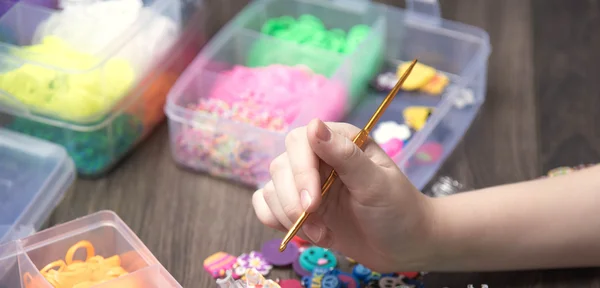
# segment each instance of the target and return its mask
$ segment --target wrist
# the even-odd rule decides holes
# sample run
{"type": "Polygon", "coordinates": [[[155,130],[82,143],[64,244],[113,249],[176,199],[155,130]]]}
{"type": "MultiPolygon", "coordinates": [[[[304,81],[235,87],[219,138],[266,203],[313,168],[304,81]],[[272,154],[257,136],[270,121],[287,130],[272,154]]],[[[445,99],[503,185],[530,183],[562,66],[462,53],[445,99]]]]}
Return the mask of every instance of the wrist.
{"type": "Polygon", "coordinates": [[[438,202],[436,198],[429,197],[417,191],[418,195],[408,214],[413,216],[408,226],[405,225],[405,230],[404,234],[408,236],[408,241],[402,240],[402,242],[398,243],[399,247],[403,247],[395,256],[395,271],[427,271],[436,265],[442,250],[440,246],[442,244],[440,240],[439,226],[444,224],[438,219],[444,219],[439,214],[438,202]]]}
{"type": "Polygon", "coordinates": [[[448,197],[436,198],[425,196],[424,206],[423,227],[423,233],[420,251],[424,251],[422,262],[418,271],[429,271],[438,269],[445,266],[447,262],[452,262],[448,259],[455,259],[457,253],[459,254],[461,249],[454,244],[452,240],[456,238],[463,231],[452,231],[453,235],[449,235],[447,229],[452,221],[453,214],[445,203],[448,197]]]}
{"type": "Polygon", "coordinates": [[[442,215],[442,209],[440,209],[440,203],[441,198],[434,198],[424,195],[425,200],[423,220],[423,235],[422,248],[425,252],[423,262],[418,271],[428,271],[433,267],[434,267],[439,260],[444,250],[442,246],[446,245],[443,243],[440,228],[444,226],[443,221],[447,218],[442,215]]]}

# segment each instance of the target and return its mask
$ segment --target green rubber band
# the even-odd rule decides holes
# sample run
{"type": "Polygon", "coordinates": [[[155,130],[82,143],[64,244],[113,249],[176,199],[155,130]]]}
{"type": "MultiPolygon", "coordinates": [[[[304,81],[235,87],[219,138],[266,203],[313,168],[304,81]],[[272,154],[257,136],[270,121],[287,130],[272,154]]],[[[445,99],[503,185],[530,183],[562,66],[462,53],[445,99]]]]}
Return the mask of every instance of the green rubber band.
{"type": "Polygon", "coordinates": [[[316,29],[324,30],[325,26],[323,22],[318,18],[312,15],[308,14],[302,14],[298,19],[298,24],[303,25],[305,25],[313,27],[316,29]]]}
{"type": "Polygon", "coordinates": [[[278,25],[279,23],[274,19],[270,19],[262,26],[261,31],[261,33],[268,35],[273,35],[273,34],[277,29],[278,31],[278,25]]]}
{"type": "Polygon", "coordinates": [[[369,34],[370,30],[370,28],[368,26],[360,24],[353,27],[349,30],[347,38],[350,39],[363,39],[369,34]]]}

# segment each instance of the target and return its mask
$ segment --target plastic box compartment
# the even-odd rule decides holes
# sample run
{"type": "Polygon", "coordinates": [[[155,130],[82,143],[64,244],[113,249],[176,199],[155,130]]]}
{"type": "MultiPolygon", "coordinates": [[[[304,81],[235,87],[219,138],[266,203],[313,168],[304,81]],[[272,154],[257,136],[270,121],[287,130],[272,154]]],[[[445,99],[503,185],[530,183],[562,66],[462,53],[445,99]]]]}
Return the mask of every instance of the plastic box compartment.
{"type": "Polygon", "coordinates": [[[64,148],[49,142],[16,133],[0,128],[0,243],[24,237],[33,233],[42,226],[54,208],[59,203],[74,181],[75,177],[75,170],[73,162],[68,156],[64,148]]]}
{"type": "MultiPolygon", "coordinates": [[[[423,106],[433,108],[433,112],[423,128],[414,134],[393,159],[416,187],[420,189],[424,188],[461,139],[472,122],[485,99],[488,57],[491,49],[488,35],[483,29],[441,19],[439,15],[438,1],[423,1],[417,6],[422,13],[415,13],[379,4],[373,4],[381,7],[385,13],[388,30],[386,36],[387,49],[384,66],[393,67],[416,58],[419,62],[437,69],[448,77],[450,82],[441,95],[436,96],[415,92],[400,91],[380,121],[393,121],[399,124],[404,124],[403,109],[410,106],[423,106]],[[401,27],[401,29],[388,29],[391,27],[401,27]]],[[[365,125],[369,118],[386,94],[371,92],[370,96],[350,114],[346,121],[360,127],[365,125]]]]}
{"type": "MultiPolygon", "coordinates": [[[[163,108],[167,93],[192,56],[188,50],[196,44],[192,40],[178,37],[183,34],[190,35],[181,28],[181,5],[179,0],[150,0],[145,2],[143,10],[127,26],[107,25],[100,19],[93,23],[93,31],[58,30],[55,17],[66,10],[54,10],[22,2],[14,4],[0,19],[0,30],[4,36],[0,45],[0,120],[0,125],[15,131],[51,141],[64,146],[73,160],[80,175],[91,177],[100,176],[109,170],[151,132],[164,117],[163,108]],[[79,49],[87,49],[80,60],[71,54],[63,57],[57,56],[56,51],[67,51],[58,44],[56,38],[42,38],[40,34],[53,36],[57,33],[72,35],[73,39],[84,39],[87,32],[91,35],[102,32],[104,36],[93,39],[99,44],[91,46],[92,40],[69,44],[79,49]],[[151,44],[146,41],[155,34],[171,36],[151,44]],[[43,43],[52,48],[28,48],[43,43]],[[22,83],[13,87],[12,83],[22,83]],[[49,27],[56,30],[43,30],[49,27]]],[[[66,29],[77,29],[74,24],[66,29]]]]}
{"type": "MultiPolygon", "coordinates": [[[[182,287],[158,261],[126,224],[115,214],[109,211],[101,211],[45,230],[25,238],[7,243],[0,247],[0,287],[17,287],[28,288],[53,287],[43,276],[39,271],[52,262],[60,259],[64,260],[68,249],[79,241],[87,240],[95,247],[95,254],[106,258],[117,255],[121,258],[121,266],[128,274],[91,287],[161,287],[182,287]]],[[[74,254],[74,260],[85,260],[85,249],[74,254]]]]}
{"type": "Polygon", "coordinates": [[[210,41],[170,91],[165,109],[169,122],[172,153],[176,162],[186,167],[253,186],[264,184],[269,178],[268,169],[270,161],[284,149],[284,138],[289,129],[306,124],[315,116],[315,111],[324,107],[323,102],[329,101],[327,90],[342,87],[345,100],[340,116],[326,120],[339,121],[355,105],[368,86],[369,81],[382,63],[383,15],[376,9],[369,8],[362,11],[344,9],[345,3],[326,1],[296,0],[264,0],[253,2],[243,10],[210,41]],[[189,108],[202,99],[208,98],[215,84],[226,77],[221,73],[236,66],[263,67],[272,64],[280,64],[288,66],[306,65],[315,73],[327,77],[328,81],[323,88],[323,97],[315,101],[297,102],[299,113],[288,128],[281,131],[274,131],[189,108]],[[322,20],[327,29],[337,28],[346,31],[357,25],[369,26],[369,32],[352,54],[337,53],[297,44],[264,34],[261,30],[264,23],[275,17],[289,16],[297,18],[305,14],[310,14],[322,20]]]}

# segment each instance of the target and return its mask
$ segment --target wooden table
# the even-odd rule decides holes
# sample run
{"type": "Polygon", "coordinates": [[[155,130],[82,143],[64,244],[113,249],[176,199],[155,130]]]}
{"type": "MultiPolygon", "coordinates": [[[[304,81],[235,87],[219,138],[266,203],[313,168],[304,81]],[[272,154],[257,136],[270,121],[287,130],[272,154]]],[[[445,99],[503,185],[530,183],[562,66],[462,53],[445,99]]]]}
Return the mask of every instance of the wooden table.
{"type": "MultiPolygon", "coordinates": [[[[487,102],[472,127],[440,173],[454,177],[472,187],[477,188],[534,178],[557,166],[600,161],[600,58],[595,55],[600,49],[600,1],[529,0],[442,0],[443,17],[481,27],[490,33],[492,50],[489,66],[487,102]]],[[[74,191],[69,193],[50,219],[51,225],[67,221],[99,210],[110,209],[119,214],[179,282],[186,287],[213,287],[213,280],[203,271],[202,260],[213,252],[222,251],[238,254],[260,248],[263,242],[279,234],[258,223],[251,205],[251,190],[218,179],[177,169],[170,156],[167,127],[163,124],[157,131],[112,173],[100,180],[78,180],[74,191]]],[[[426,278],[427,287],[464,287],[468,284],[488,284],[492,287],[588,287],[600,285],[600,270],[581,269],[571,270],[503,273],[429,274],[426,278]]],[[[247,0],[214,0],[206,2],[209,13],[205,13],[207,32],[210,36],[245,5],[247,0]]],[[[285,277],[291,273],[277,270],[273,275],[285,277]]]]}

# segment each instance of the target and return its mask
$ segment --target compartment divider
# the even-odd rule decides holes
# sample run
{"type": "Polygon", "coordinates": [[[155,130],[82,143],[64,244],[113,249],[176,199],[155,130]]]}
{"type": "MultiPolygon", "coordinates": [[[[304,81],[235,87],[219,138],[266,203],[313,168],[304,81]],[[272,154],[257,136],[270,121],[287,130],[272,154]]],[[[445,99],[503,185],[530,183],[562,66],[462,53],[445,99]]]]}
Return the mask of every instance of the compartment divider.
{"type": "Polygon", "coordinates": [[[19,271],[21,287],[24,288],[54,288],[45,278],[37,268],[26,252],[23,251],[17,255],[19,271]]]}

